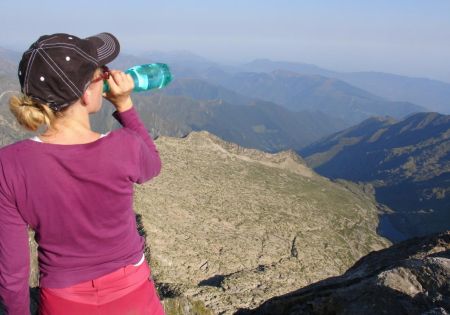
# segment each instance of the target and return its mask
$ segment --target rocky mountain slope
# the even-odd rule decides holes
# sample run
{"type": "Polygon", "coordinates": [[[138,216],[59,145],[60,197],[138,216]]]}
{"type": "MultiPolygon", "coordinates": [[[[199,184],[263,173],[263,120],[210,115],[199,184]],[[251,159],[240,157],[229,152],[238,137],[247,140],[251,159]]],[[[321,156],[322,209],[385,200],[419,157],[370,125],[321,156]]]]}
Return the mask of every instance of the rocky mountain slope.
{"type": "Polygon", "coordinates": [[[234,314],[238,315],[249,315],[253,314],[264,315],[280,314],[287,315],[302,314],[306,315],[383,314],[424,314],[447,315],[450,311],[450,230],[443,233],[420,238],[415,238],[369,254],[361,259],[341,276],[329,278],[292,292],[268,300],[259,307],[252,310],[240,310],[234,314]]]}
{"type": "Polygon", "coordinates": [[[371,196],[365,194],[355,186],[353,191],[317,175],[292,151],[270,154],[242,147],[222,140],[206,132],[192,132],[185,138],[160,137],[156,140],[163,162],[163,170],[155,180],[145,185],[136,187],[136,210],[142,215],[144,228],[147,232],[155,278],[171,295],[187,297],[204,302],[216,314],[231,314],[238,307],[255,306],[268,297],[285,292],[296,285],[303,286],[329,276],[339,274],[369,252],[390,245],[387,241],[376,234],[377,218],[377,207],[371,196]]]}
{"type": "Polygon", "coordinates": [[[377,200],[396,211],[390,217],[393,225],[407,237],[423,235],[450,229],[450,116],[433,113],[419,113],[400,121],[389,118],[372,118],[358,125],[327,137],[301,150],[300,153],[317,172],[325,176],[369,183],[375,187],[377,200]]]}
{"type": "MultiPolygon", "coordinates": [[[[160,175],[148,183],[135,187],[135,210],[141,216],[142,226],[145,231],[151,267],[166,308],[188,298],[192,305],[205,305],[214,314],[231,314],[240,307],[256,307],[262,302],[276,295],[282,294],[331,276],[339,275],[367,253],[390,246],[390,242],[375,233],[378,222],[378,210],[372,196],[364,193],[356,184],[341,185],[320,176],[306,166],[303,160],[292,151],[271,154],[256,150],[243,148],[233,143],[224,141],[207,132],[191,132],[186,138],[178,138],[161,136],[155,141],[161,155],[163,167],[160,175]]],[[[36,280],[36,272],[32,278],[36,280]]]]}

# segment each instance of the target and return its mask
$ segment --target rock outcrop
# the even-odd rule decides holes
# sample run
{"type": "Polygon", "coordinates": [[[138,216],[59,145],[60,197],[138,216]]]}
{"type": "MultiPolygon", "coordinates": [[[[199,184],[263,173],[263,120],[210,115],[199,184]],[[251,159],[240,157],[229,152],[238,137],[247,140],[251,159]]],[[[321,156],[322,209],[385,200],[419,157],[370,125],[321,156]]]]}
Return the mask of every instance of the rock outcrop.
{"type": "Polygon", "coordinates": [[[257,150],[245,148],[223,140],[207,132],[191,132],[186,138],[159,137],[156,142],[164,166],[159,176],[145,185],[136,186],[135,210],[141,215],[150,249],[150,262],[155,280],[159,284],[163,296],[180,297],[201,301],[216,314],[231,314],[241,307],[255,307],[272,297],[329,277],[339,275],[369,252],[387,247],[392,244],[375,233],[378,223],[378,209],[373,197],[355,187],[351,189],[320,176],[306,166],[301,158],[291,151],[270,154],[257,150]]]}
{"type": "Polygon", "coordinates": [[[329,278],[290,293],[270,299],[257,308],[250,310],[239,310],[235,315],[268,314],[292,315],[301,314],[327,315],[354,314],[448,314],[450,310],[450,231],[419,238],[415,238],[399,243],[385,249],[371,253],[361,259],[341,276],[329,278]]]}

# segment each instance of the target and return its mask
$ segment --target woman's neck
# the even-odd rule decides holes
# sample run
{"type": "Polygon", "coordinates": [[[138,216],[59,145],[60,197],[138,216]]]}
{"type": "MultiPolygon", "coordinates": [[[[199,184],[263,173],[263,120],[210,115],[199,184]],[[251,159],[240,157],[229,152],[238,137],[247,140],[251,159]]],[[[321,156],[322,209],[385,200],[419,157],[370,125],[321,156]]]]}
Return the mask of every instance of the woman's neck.
{"type": "Polygon", "coordinates": [[[100,134],[96,132],[92,131],[90,124],[89,111],[87,107],[81,104],[81,101],[78,101],[72,105],[64,112],[64,116],[57,118],[48,129],[39,136],[43,142],[58,143],[64,143],[68,144],[73,143],[83,143],[92,141],[98,138],[100,134]]]}
{"type": "Polygon", "coordinates": [[[61,132],[70,134],[71,133],[88,133],[92,132],[90,124],[89,113],[88,109],[83,104],[82,106],[81,101],[77,101],[68,108],[64,113],[62,117],[58,117],[47,129],[44,134],[49,135],[55,135],[61,133],[61,132]]]}

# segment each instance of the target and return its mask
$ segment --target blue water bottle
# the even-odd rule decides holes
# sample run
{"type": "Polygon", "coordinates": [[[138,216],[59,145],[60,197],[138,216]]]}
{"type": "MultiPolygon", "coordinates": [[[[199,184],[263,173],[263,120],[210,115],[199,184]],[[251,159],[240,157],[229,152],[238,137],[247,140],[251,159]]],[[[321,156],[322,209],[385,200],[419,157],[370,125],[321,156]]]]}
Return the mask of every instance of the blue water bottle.
{"type": "MultiPolygon", "coordinates": [[[[151,64],[137,65],[125,71],[125,73],[130,74],[133,79],[134,83],[134,87],[133,91],[136,92],[147,91],[155,88],[160,89],[166,86],[172,81],[172,77],[171,73],[167,64],[161,63],[153,63],[151,64]]],[[[109,91],[109,86],[105,80],[103,89],[104,93],[109,91]]]]}

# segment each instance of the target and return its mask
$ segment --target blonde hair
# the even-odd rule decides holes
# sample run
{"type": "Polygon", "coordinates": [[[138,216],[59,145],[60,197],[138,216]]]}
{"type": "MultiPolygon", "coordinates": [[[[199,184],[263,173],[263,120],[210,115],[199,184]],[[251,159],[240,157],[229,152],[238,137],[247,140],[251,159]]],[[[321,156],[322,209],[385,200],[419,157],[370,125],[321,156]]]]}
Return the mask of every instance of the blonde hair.
{"type": "MultiPolygon", "coordinates": [[[[53,110],[48,104],[39,101],[21,93],[19,96],[15,95],[9,99],[9,106],[10,110],[20,125],[31,131],[37,131],[41,125],[46,125],[57,131],[58,131],[54,124],[57,119],[63,117],[66,111],[74,102],[63,107],[57,110],[53,110]]],[[[98,72],[102,70],[101,68],[97,68],[91,77],[94,78],[98,72]]]]}
{"type": "Polygon", "coordinates": [[[25,128],[30,131],[36,131],[41,125],[45,125],[54,127],[55,120],[63,116],[63,113],[69,106],[59,111],[55,111],[49,107],[49,105],[45,103],[42,103],[28,96],[22,94],[18,96],[14,95],[9,100],[9,106],[10,110],[15,117],[19,124],[25,128]]]}

